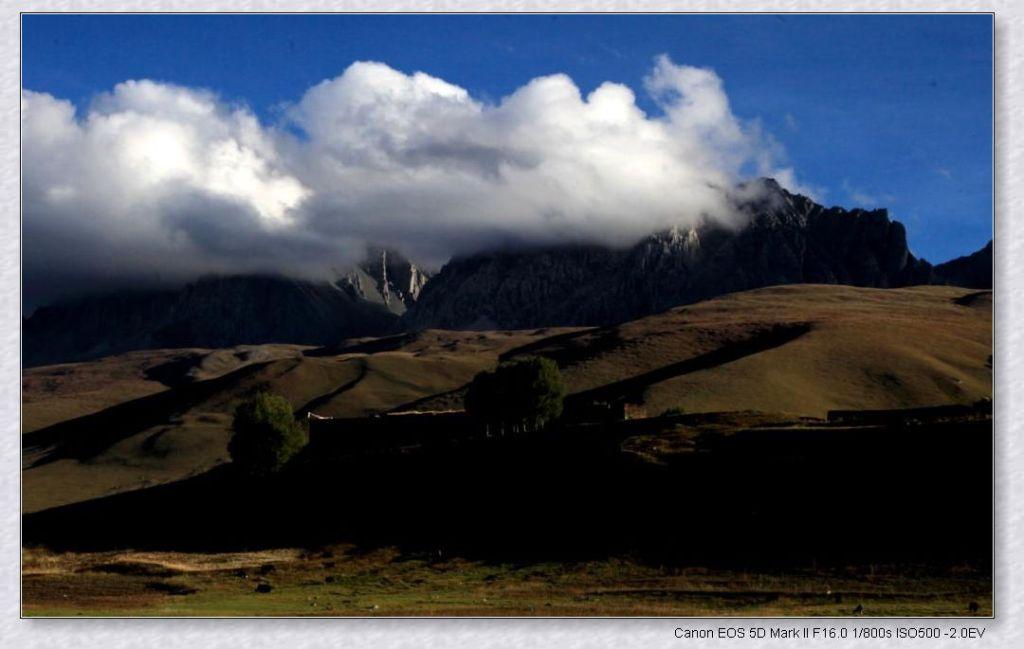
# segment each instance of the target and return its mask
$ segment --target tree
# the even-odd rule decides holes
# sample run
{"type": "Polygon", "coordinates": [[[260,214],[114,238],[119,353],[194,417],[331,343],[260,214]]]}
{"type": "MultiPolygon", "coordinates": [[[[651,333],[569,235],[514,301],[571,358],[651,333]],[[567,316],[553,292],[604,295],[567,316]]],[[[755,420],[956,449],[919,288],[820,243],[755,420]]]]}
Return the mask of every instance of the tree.
{"type": "Polygon", "coordinates": [[[239,404],[235,411],[232,426],[233,434],[227,447],[234,463],[245,472],[254,475],[265,475],[278,472],[306,443],[306,436],[295,419],[289,402],[280,396],[261,391],[239,404]]]}
{"type": "Polygon", "coordinates": [[[465,399],[465,408],[470,415],[488,425],[498,424],[500,419],[499,414],[498,384],[495,372],[484,371],[477,374],[469,385],[465,399]]]}
{"type": "Polygon", "coordinates": [[[502,430],[509,426],[514,431],[521,429],[530,430],[540,429],[561,416],[565,391],[557,365],[549,359],[538,357],[530,357],[502,363],[494,372],[480,372],[470,385],[466,396],[466,408],[471,415],[502,430]]]}

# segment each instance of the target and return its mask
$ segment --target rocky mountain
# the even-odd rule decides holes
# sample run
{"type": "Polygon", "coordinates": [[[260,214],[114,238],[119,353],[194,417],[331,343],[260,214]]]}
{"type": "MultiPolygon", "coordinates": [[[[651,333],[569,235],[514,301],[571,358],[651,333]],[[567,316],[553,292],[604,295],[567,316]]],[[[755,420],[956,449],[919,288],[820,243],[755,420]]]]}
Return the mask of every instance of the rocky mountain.
{"type": "Polygon", "coordinates": [[[402,314],[417,300],[430,275],[410,262],[395,251],[382,248],[371,248],[366,256],[366,260],[343,277],[339,284],[357,298],[382,305],[394,314],[402,314]]]}
{"type": "Polygon", "coordinates": [[[711,221],[652,234],[631,247],[618,249],[589,245],[494,251],[453,259],[433,278],[392,250],[370,249],[365,261],[330,283],[261,276],[204,278],[181,289],[112,294],[41,308],[23,323],[23,364],[29,366],[88,359],[135,349],[171,347],[223,347],[274,342],[328,346],[350,337],[383,335],[405,329],[510,329],[565,325],[602,325],[630,320],[722,294],[773,285],[803,283],[888,287],[933,283],[991,287],[991,243],[978,253],[933,267],[909,252],[904,227],[882,210],[828,208],[783,189],[773,180],[763,179],[746,186],[738,195],[756,196],[735,205],[744,222],[734,229],[711,221]]]}
{"type": "Polygon", "coordinates": [[[934,269],[934,283],[984,289],[991,289],[993,284],[993,272],[992,241],[990,240],[983,248],[969,255],[960,257],[938,265],[934,269]]]}
{"type": "Polygon", "coordinates": [[[326,346],[350,337],[386,334],[394,329],[402,312],[418,297],[427,275],[392,251],[372,250],[364,262],[336,282],[311,282],[276,276],[205,277],[177,290],[160,290],[107,294],[40,308],[23,322],[23,365],[32,366],[89,359],[130,350],[172,347],[197,347],[214,348],[275,342],[326,346]]]}
{"type": "Polygon", "coordinates": [[[414,306],[403,316],[402,325],[411,329],[434,328],[471,329],[606,324],[628,320],[726,293],[779,284],[808,283],[844,284],[871,287],[895,287],[932,282],[932,265],[910,254],[903,225],[890,219],[886,210],[827,208],[804,196],[788,192],[771,179],[761,179],[741,193],[757,197],[737,205],[747,224],[734,230],[710,221],[688,229],[677,228],[651,235],[631,248],[618,250],[588,246],[573,246],[524,251],[497,251],[451,260],[427,286],[414,306]]]}

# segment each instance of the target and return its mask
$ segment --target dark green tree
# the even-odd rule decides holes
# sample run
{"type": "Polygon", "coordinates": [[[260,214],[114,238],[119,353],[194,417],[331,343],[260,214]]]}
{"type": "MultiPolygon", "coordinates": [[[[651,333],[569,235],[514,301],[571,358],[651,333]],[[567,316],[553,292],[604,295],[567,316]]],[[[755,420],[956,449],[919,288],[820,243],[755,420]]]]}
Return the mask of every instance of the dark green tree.
{"type": "Polygon", "coordinates": [[[495,372],[484,371],[477,374],[469,385],[465,399],[465,408],[470,415],[488,425],[500,425],[500,417],[497,378],[495,372]]]}
{"type": "Polygon", "coordinates": [[[306,445],[306,436],[293,415],[291,406],[287,400],[280,396],[261,391],[239,404],[235,411],[232,427],[233,431],[228,447],[233,463],[250,475],[262,476],[280,471],[289,460],[306,445]]]}
{"type": "Polygon", "coordinates": [[[481,372],[474,379],[467,392],[466,407],[470,414],[491,426],[495,426],[500,430],[511,429],[512,431],[541,429],[561,416],[565,391],[557,365],[549,359],[538,357],[530,357],[501,363],[494,372],[481,372]]]}

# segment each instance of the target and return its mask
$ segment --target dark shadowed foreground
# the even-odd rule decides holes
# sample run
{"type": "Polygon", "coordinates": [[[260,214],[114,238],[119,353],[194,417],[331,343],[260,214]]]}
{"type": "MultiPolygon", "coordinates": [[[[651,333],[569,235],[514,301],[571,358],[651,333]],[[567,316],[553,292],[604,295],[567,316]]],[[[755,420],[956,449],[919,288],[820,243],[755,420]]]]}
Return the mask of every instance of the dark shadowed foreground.
{"type": "MultiPolygon", "coordinates": [[[[874,566],[915,566],[932,576],[960,568],[971,576],[959,586],[984,599],[991,562],[991,420],[983,417],[912,425],[855,426],[815,424],[736,427],[738,415],[661,420],[676,432],[645,436],[642,429],[611,425],[525,437],[438,444],[346,458],[310,453],[299,465],[274,480],[257,482],[240,477],[228,466],[185,481],[49,510],[24,517],[25,544],[63,551],[255,552],[294,547],[314,549],[350,543],[360,553],[389,548],[401,557],[505,565],[560,565],[559,575],[581,561],[604,565],[612,557],[628,557],[634,567],[623,572],[616,588],[626,588],[632,573],[660,567],[673,575],[697,566],[719,571],[826,575],[838,570],[875,570],[874,566]]],[[[657,607],[661,615],[690,609],[657,607]]]]}

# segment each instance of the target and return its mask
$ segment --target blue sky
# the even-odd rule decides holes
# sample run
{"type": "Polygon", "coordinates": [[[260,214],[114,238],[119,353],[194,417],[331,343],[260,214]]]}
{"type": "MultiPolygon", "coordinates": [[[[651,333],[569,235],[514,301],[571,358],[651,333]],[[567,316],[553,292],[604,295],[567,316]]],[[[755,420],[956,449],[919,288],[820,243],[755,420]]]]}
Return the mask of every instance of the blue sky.
{"type": "Polygon", "coordinates": [[[210,89],[229,102],[245,102],[264,123],[279,122],[283,106],[297,101],[310,86],[341,74],[354,60],[377,60],[407,74],[419,70],[467,89],[474,98],[494,103],[535,77],[560,72],[569,75],[585,94],[607,80],[632,86],[639,106],[652,115],[660,110],[644,93],[642,82],[656,56],[665,52],[676,63],[713,69],[722,80],[734,114],[745,120],[758,118],[785,150],[788,163],[804,184],[822,189],[825,204],[889,208],[893,217],[905,223],[913,252],[935,262],[973,251],[991,239],[992,21],[989,15],[934,16],[563,16],[301,16],[94,16],[26,15],[23,20],[23,87],[72,101],[82,115],[96,95],[127,79],[148,79],[210,89]]]}

